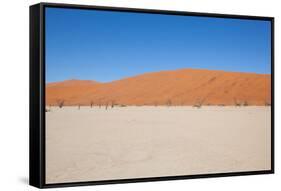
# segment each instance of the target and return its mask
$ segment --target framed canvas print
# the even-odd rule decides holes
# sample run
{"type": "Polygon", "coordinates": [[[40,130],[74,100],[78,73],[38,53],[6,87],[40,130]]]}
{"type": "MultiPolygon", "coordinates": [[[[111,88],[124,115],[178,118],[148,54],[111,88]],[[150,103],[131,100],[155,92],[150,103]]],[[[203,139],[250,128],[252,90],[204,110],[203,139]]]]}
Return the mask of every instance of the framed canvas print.
{"type": "Polygon", "coordinates": [[[274,19],[270,17],[232,15],[124,8],[61,4],[41,3],[30,7],[30,185],[42,188],[65,186],[87,185],[213,177],[262,174],[274,173],[274,19]]]}

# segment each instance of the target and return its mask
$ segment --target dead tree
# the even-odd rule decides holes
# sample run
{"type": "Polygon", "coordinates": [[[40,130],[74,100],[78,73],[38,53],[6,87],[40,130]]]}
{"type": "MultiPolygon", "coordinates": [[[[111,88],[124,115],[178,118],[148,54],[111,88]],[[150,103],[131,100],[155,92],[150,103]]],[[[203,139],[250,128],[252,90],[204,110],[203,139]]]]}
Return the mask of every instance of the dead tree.
{"type": "Polygon", "coordinates": [[[90,107],[92,108],[94,104],[94,102],[92,100],[90,103],[90,107]]]}
{"type": "Polygon", "coordinates": [[[248,106],[249,105],[247,101],[244,101],[243,106],[248,106]]]}
{"type": "Polygon", "coordinates": [[[101,100],[98,100],[97,106],[98,105],[100,109],[102,105],[101,103],[101,100]]]}
{"type": "Polygon", "coordinates": [[[236,100],[238,99],[234,98],[234,102],[235,106],[241,106],[241,104],[236,100]]]}
{"type": "Polygon", "coordinates": [[[271,103],[270,102],[266,102],[265,105],[266,106],[271,106],[271,103]]]}
{"type": "Polygon", "coordinates": [[[200,108],[201,108],[202,105],[199,103],[197,103],[193,105],[193,107],[200,108]]]}
{"type": "Polygon", "coordinates": [[[271,106],[271,105],[270,101],[265,100],[265,106],[271,106]]]}
{"type": "Polygon", "coordinates": [[[107,105],[105,107],[107,111],[108,108],[108,103],[104,104],[107,105]]]}
{"type": "Polygon", "coordinates": [[[172,102],[169,98],[166,103],[167,106],[171,106],[172,104],[172,102]]]}
{"type": "Polygon", "coordinates": [[[64,100],[57,100],[57,104],[59,108],[62,108],[64,105],[64,100]]]}
{"type": "Polygon", "coordinates": [[[202,100],[198,100],[197,103],[194,104],[193,107],[200,108],[201,108],[201,107],[203,104],[205,100],[206,99],[200,99],[202,100]]]}
{"type": "Polygon", "coordinates": [[[111,107],[112,109],[115,105],[115,101],[113,99],[111,102],[111,107]]]}

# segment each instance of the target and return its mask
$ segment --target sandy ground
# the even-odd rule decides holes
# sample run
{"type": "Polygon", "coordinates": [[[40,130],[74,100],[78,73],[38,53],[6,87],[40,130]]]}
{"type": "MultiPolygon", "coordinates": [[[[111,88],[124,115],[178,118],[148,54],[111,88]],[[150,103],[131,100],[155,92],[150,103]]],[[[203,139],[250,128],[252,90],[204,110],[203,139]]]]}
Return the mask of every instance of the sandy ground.
{"type": "Polygon", "coordinates": [[[199,109],[190,107],[156,107],[145,106],[141,107],[116,107],[112,109],[82,107],[79,111],[77,107],[51,108],[51,112],[46,112],[46,183],[87,181],[150,177],[228,172],[264,170],[270,169],[270,144],[271,124],[270,120],[271,114],[270,107],[203,107],[199,109]]]}

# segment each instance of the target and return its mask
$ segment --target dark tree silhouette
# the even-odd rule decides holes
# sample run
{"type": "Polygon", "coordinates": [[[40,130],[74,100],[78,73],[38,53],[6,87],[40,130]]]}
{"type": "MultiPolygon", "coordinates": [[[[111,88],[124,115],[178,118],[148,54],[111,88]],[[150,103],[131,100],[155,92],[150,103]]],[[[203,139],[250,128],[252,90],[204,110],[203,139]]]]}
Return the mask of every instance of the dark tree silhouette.
{"type": "Polygon", "coordinates": [[[94,102],[92,100],[90,103],[90,104],[91,109],[94,105],[94,102]]]}
{"type": "Polygon", "coordinates": [[[172,104],[172,103],[171,99],[168,99],[166,103],[167,106],[171,106],[172,104]]]}
{"type": "Polygon", "coordinates": [[[57,100],[57,105],[60,107],[58,108],[62,108],[64,105],[64,100],[57,100]]]}
{"type": "Polygon", "coordinates": [[[248,106],[249,105],[247,101],[244,101],[243,106],[248,106]]]}
{"type": "Polygon", "coordinates": [[[271,103],[269,101],[265,101],[265,106],[271,106],[271,103]]]}
{"type": "Polygon", "coordinates": [[[115,101],[113,99],[111,102],[111,107],[112,109],[115,105],[115,101]]]}
{"type": "Polygon", "coordinates": [[[236,98],[234,98],[234,102],[235,106],[241,106],[241,105],[236,98]]]}
{"type": "Polygon", "coordinates": [[[193,107],[201,108],[206,98],[203,98],[203,99],[196,101],[198,102],[194,104],[193,107]]]}

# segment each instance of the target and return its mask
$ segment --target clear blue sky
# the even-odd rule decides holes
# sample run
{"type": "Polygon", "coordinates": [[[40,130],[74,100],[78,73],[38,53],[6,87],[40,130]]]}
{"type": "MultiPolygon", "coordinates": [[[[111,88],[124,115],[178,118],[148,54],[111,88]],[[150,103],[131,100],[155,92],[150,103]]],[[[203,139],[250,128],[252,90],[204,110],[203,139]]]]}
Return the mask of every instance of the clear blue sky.
{"type": "Polygon", "coordinates": [[[183,16],[117,12],[56,8],[46,8],[46,82],[60,81],[70,79],[80,79],[95,80],[101,82],[107,82],[148,72],[186,68],[191,68],[259,73],[270,73],[271,57],[270,30],[270,21],[231,19],[200,17],[183,16]]]}

